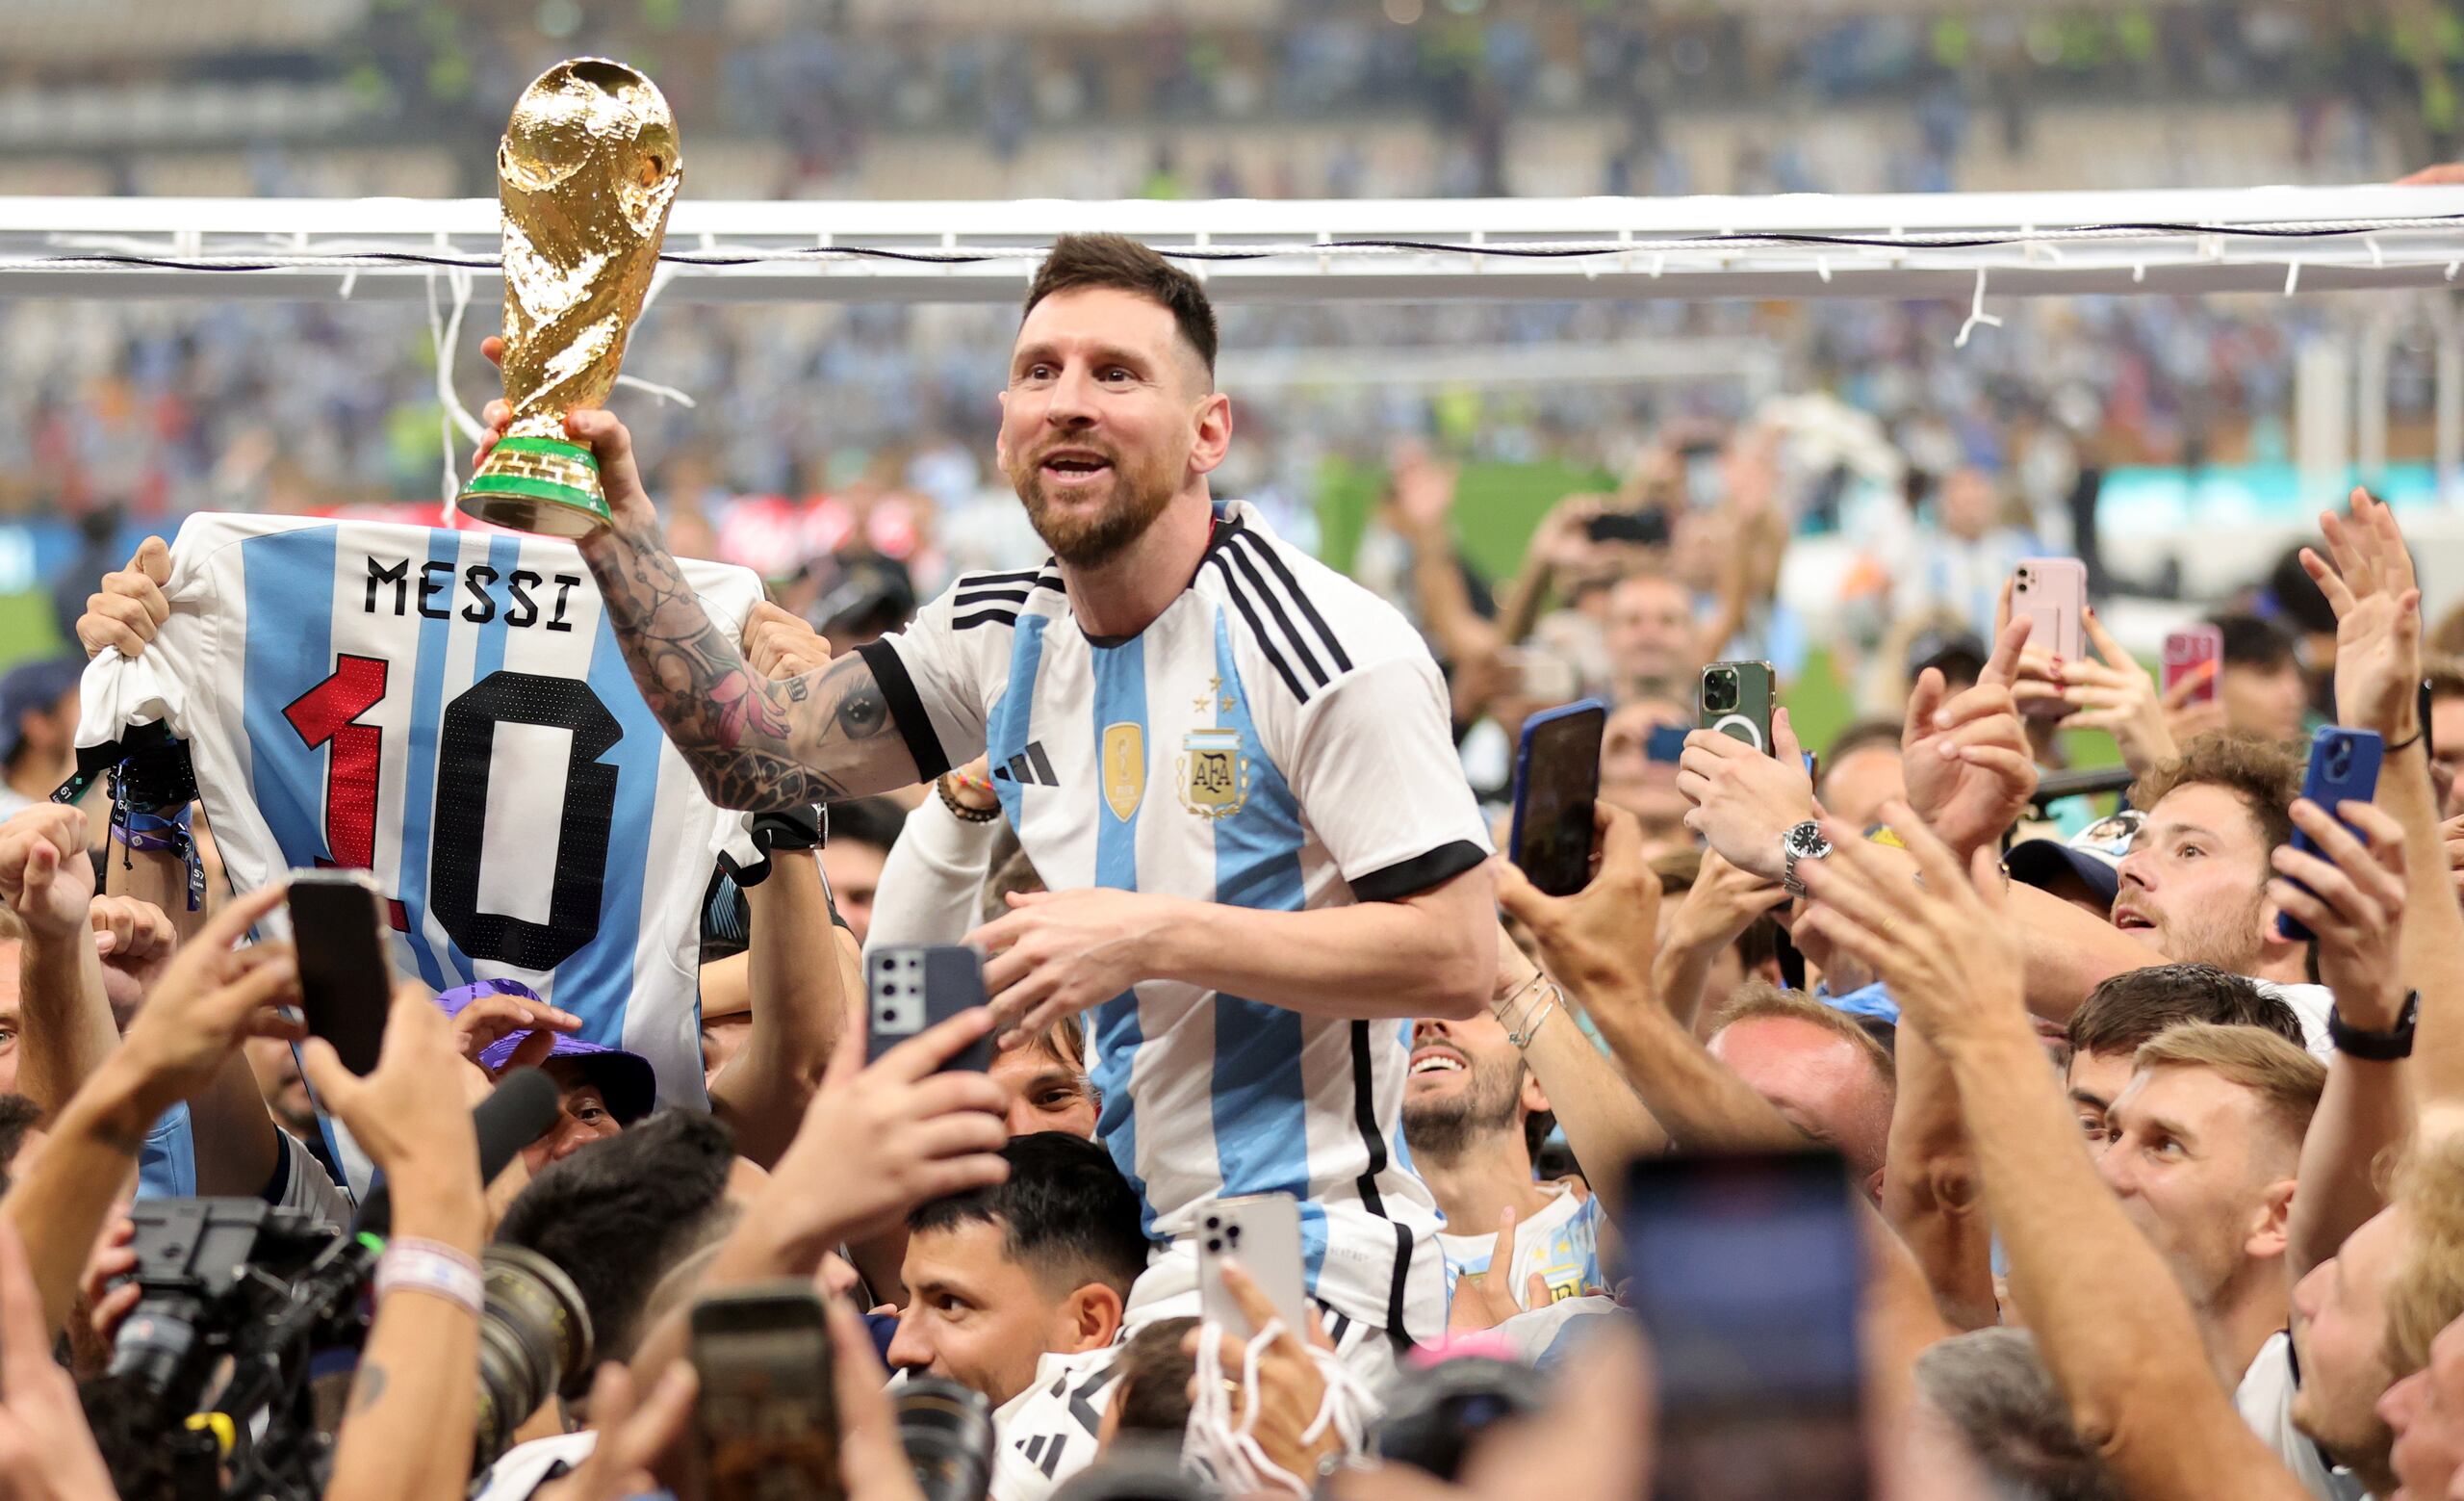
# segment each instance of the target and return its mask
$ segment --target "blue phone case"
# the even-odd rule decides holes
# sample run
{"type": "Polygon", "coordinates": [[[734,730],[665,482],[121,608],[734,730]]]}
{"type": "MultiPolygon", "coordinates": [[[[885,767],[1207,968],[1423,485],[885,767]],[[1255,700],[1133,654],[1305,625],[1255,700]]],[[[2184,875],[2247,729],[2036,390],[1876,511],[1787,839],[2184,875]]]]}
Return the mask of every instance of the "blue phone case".
{"type": "MultiPolygon", "coordinates": [[[[2372,802],[2383,756],[2383,739],[2376,732],[2323,726],[2314,733],[2301,795],[2334,815],[2338,805],[2345,801],[2372,802]]],[[[2278,912],[2278,933],[2288,941],[2308,942],[2316,935],[2288,913],[2278,912]]],[[[2292,841],[2294,848],[2325,858],[2310,835],[2297,829],[2292,841]]],[[[2357,839],[2363,836],[2349,824],[2339,819],[2357,839]]]]}
{"type": "MultiPolygon", "coordinates": [[[[1592,833],[1588,808],[1597,798],[1600,733],[1604,732],[1608,706],[1599,699],[1584,699],[1531,715],[1524,724],[1516,758],[1508,856],[1549,895],[1566,895],[1581,889],[1587,880],[1592,833]],[[1598,729],[1593,736],[1588,792],[1582,799],[1585,811],[1579,822],[1580,857],[1525,862],[1527,829],[1531,810],[1531,767],[1538,737],[1549,725],[1584,715],[1597,715],[1598,729]],[[1567,871],[1573,871],[1573,885],[1566,886],[1567,871]]],[[[1561,842],[1571,845],[1577,828],[1570,816],[1564,821],[1561,842]]],[[[1570,815],[1571,808],[1550,811],[1551,817],[1561,812],[1570,815]]]]}

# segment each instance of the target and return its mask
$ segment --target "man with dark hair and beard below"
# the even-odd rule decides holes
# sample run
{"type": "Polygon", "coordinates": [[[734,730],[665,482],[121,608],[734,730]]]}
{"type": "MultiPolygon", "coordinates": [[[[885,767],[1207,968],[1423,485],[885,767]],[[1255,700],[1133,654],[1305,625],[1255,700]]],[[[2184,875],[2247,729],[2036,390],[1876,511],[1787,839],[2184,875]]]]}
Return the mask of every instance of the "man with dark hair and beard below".
{"type": "Polygon", "coordinates": [[[1407,1144],[1449,1226],[1440,1237],[1450,1289],[1478,1281],[1493,1304],[1506,1298],[1525,1310],[1604,1286],[1598,1255],[1600,1203],[1578,1178],[1547,1184],[1534,1179],[1534,1153],[1553,1125],[1549,1100],[1498,1019],[1486,1014],[1468,1021],[1424,1020],[1417,1024],[1402,1115],[1407,1144]]]}
{"type": "MultiPolygon", "coordinates": [[[[963,576],[907,628],[802,676],[769,680],[708,619],[665,545],[623,427],[602,409],[569,413],[566,434],[596,451],[612,524],[578,540],[642,695],[714,801],[732,809],[833,802],[907,786],[986,754],[1000,809],[1049,888],[977,929],[988,991],[1014,1039],[1085,1012],[1101,1140],[1139,1193],[1148,1233],[1168,1243],[1130,1298],[1129,1323],[1197,1311],[1195,1227],[1217,1198],[1277,1191],[1299,1199],[1314,1296],[1352,1321],[1342,1353],[1371,1376],[1391,1364],[1397,1343],[1438,1332],[1446,1297],[1434,1203],[1396,1148],[1413,1018],[1476,1016],[1492,994],[1497,965],[1488,835],[1450,739],[1447,692],[1426,645],[1394,607],[1270,532],[1256,508],[1209,491],[1233,437],[1231,401],[1214,387],[1217,324],[1201,285],[1153,250],[1116,235],[1064,235],[1038,268],[1009,358],[994,453],[1053,557],[1034,570],[963,576]]],[[[493,442],[511,413],[492,403],[493,442]]]]}

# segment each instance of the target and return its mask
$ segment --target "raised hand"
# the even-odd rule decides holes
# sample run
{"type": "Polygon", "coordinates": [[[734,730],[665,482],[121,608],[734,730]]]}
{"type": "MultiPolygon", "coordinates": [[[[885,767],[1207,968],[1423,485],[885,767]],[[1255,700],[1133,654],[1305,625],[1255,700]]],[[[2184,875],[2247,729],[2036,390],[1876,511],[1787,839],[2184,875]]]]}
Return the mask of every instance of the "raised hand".
{"type": "Polygon", "coordinates": [[[2407,891],[2402,825],[2371,803],[2342,802],[2334,818],[2309,799],[2298,799],[2290,810],[2296,825],[2318,843],[2325,859],[2286,844],[2275,847],[2271,859],[2277,875],[2268,884],[2269,898],[2317,935],[2319,977],[2333,993],[2338,1013],[2349,1023],[2366,1030],[2388,1031],[2398,1023],[2406,993],[2399,958],[2407,891]],[[2358,827],[2363,837],[2357,840],[2339,818],[2358,827]]]}
{"type": "Polygon", "coordinates": [[[235,898],[202,927],[169,961],[124,1035],[118,1060],[138,1071],[156,1112],[200,1089],[249,1036],[269,1036],[296,1041],[305,1032],[292,1005],[297,1000],[297,972],[289,943],[261,943],[234,948],[241,937],[283,900],[288,887],[277,883],[235,898]]]}
{"type": "Polygon", "coordinates": [[[156,636],[170,608],[163,589],[171,575],[167,545],[159,535],[144,538],[125,568],[104,575],[75,625],[75,633],[89,659],[110,646],[125,657],[134,660],[156,636]]]}
{"type": "Polygon", "coordinates": [[[1907,807],[1962,856],[1995,843],[2026,808],[2039,780],[2013,689],[2032,622],[2022,617],[2004,625],[1976,686],[1955,696],[1947,695],[1947,683],[1938,668],[1926,668],[1912,689],[1902,738],[1903,770],[1908,792],[1907,807]]]}
{"type": "Polygon", "coordinates": [[[1004,1180],[1008,1097],[1000,1085],[979,1071],[939,1072],[951,1059],[989,1032],[995,1022],[990,1008],[976,1008],[951,1018],[887,1050],[879,1061],[866,1066],[860,1039],[850,1039],[833,1051],[819,1087],[792,1142],[774,1169],[763,1204],[788,1222],[777,1227],[785,1239],[819,1252],[843,1239],[858,1239],[898,1224],[915,1204],[1004,1180]]]}
{"type": "Polygon", "coordinates": [[[756,675],[774,681],[797,678],[828,667],[832,660],[831,643],[800,616],[766,600],[758,603],[747,620],[742,643],[745,660],[756,675]]]}
{"type": "MultiPolygon", "coordinates": [[[[614,526],[622,530],[656,531],[657,518],[633,455],[629,430],[611,414],[600,408],[576,408],[565,414],[565,438],[594,450],[614,526]]],[[[491,452],[512,423],[514,415],[510,403],[499,398],[488,402],[481,414],[485,431],[474,455],[474,468],[491,452]]],[[[502,364],[503,340],[497,335],[482,340],[481,352],[492,364],[502,364]]]]}
{"type": "Polygon", "coordinates": [[[1648,1004],[1662,884],[1643,857],[1639,823],[1631,813],[1601,803],[1595,810],[1597,867],[1588,885],[1569,897],[1543,894],[1511,862],[1495,861],[1500,903],[1509,914],[1526,924],[1539,944],[1547,970],[1570,985],[1580,987],[1593,1006],[1630,993],[1648,1004]]]}
{"type": "Polygon", "coordinates": [[[470,1062],[477,1065],[484,1050],[519,1031],[532,1034],[516,1046],[502,1072],[538,1065],[548,1056],[559,1035],[579,1030],[582,1019],[545,1002],[516,995],[478,996],[449,1020],[458,1053],[470,1062]]]}
{"type": "Polygon", "coordinates": [[[2390,508],[2358,487],[2350,494],[2348,518],[2322,511],[2321,527],[2333,559],[2332,565],[2307,547],[2299,554],[2302,565],[2329,602],[2338,621],[2334,680],[2339,722],[2348,727],[2374,729],[2393,746],[2417,733],[2417,688],[2420,682],[2420,594],[2413,565],[2390,508]]]}
{"type": "Polygon", "coordinates": [[[87,815],[73,807],[47,803],[24,810],[0,824],[0,896],[37,938],[59,942],[87,931],[94,893],[94,872],[86,851],[87,815]]]}
{"type": "Polygon", "coordinates": [[[1777,882],[1784,876],[1782,838],[1788,829],[1813,815],[1812,785],[1786,709],[1773,712],[1771,753],[1767,754],[1734,738],[1716,731],[1697,730],[1688,734],[1679,764],[1678,789],[1693,805],[1683,820],[1728,862],[1765,880],[1777,882]]]}
{"type": "Polygon", "coordinates": [[[1915,819],[1908,806],[1891,802],[1883,812],[1921,871],[1921,883],[1842,823],[1825,821],[1832,853],[1821,861],[1801,863],[1798,872],[1813,900],[1800,919],[1881,975],[1904,1012],[1938,1048],[1950,1052],[1986,1025],[2030,1026],[2024,1010],[2019,941],[2004,914],[2005,880],[1991,843],[1974,850],[1965,870],[1952,849],[1915,819]]]}
{"type": "Polygon", "coordinates": [[[165,971],[177,947],[177,933],[168,917],[154,903],[128,896],[99,895],[91,900],[88,919],[104,971],[105,993],[116,1015],[133,1015],[142,996],[165,971]]]}
{"type": "Polygon", "coordinates": [[[1148,945],[1179,918],[1181,910],[1172,898],[1129,891],[1091,888],[1058,892],[1010,893],[1010,911],[974,930],[962,941],[986,952],[985,984],[1008,1037],[1025,1038],[1120,994],[1156,972],[1148,945]]]}
{"type": "Polygon", "coordinates": [[[407,1178],[427,1190],[466,1197],[475,1210],[479,1201],[476,1138],[471,1111],[460,1087],[465,1066],[450,1022],[429,994],[415,982],[404,982],[393,994],[377,1065],[365,1078],[350,1072],[324,1039],[309,1039],[301,1049],[301,1069],[321,1104],[348,1127],[360,1146],[395,1183],[398,1202],[407,1178]]]}
{"type": "MultiPolygon", "coordinates": [[[[2132,772],[2142,773],[2178,754],[2173,716],[2187,711],[2187,700],[2205,679],[2195,675],[2176,684],[2172,691],[2160,696],[2154,678],[2109,634],[2092,608],[2083,617],[2083,625],[2097,659],[2056,662],[2040,652],[2023,652],[2018,680],[2012,685],[2015,701],[2023,709],[2038,703],[2057,703],[2071,711],[2063,721],[2065,728],[2103,730],[2112,735],[2132,772]]],[[[2214,712],[2220,729],[2220,709],[2202,705],[2214,712]]]]}

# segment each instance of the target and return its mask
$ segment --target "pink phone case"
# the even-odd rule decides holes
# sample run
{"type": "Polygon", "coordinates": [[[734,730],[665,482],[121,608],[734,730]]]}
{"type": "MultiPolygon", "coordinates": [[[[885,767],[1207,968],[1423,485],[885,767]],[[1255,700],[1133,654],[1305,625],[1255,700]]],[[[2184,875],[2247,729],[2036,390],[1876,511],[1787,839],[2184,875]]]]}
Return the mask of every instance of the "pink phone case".
{"type": "Polygon", "coordinates": [[[2030,649],[2046,651],[2065,660],[2078,660],[2085,656],[2082,619],[2086,604],[2086,576],[2084,564],[2076,558],[2024,558],[2015,570],[2012,599],[2012,618],[2025,618],[2034,622],[2026,644],[2030,649]]]}
{"type": "MultiPolygon", "coordinates": [[[[2204,664],[2221,660],[2221,632],[2210,624],[2169,634],[2164,642],[2162,661],[2162,690],[2169,695],[2183,678],[2204,664]]],[[[2216,700],[2219,689],[2216,676],[2212,674],[2184,702],[2194,705],[2211,703],[2216,700]]]]}

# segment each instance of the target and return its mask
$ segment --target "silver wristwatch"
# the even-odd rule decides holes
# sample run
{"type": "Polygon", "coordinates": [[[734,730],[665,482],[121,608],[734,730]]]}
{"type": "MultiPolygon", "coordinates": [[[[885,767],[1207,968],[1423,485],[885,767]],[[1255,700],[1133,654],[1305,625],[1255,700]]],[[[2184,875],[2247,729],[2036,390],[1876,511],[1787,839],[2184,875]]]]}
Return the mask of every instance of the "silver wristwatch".
{"type": "Polygon", "coordinates": [[[1782,835],[1783,864],[1783,886],[1792,896],[1805,896],[1807,893],[1797,874],[1801,861],[1820,861],[1831,852],[1831,845],[1815,820],[1806,820],[1792,826],[1782,835]]]}

